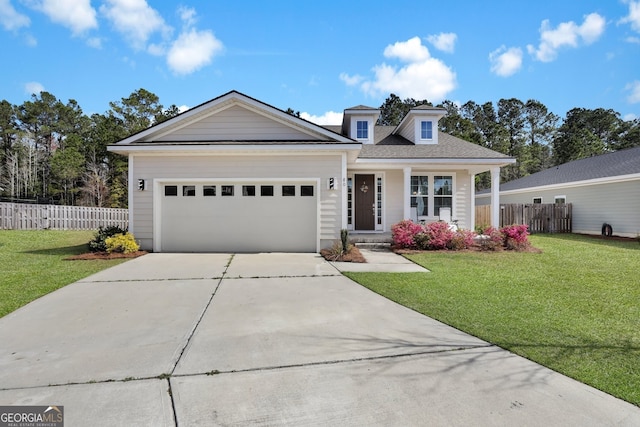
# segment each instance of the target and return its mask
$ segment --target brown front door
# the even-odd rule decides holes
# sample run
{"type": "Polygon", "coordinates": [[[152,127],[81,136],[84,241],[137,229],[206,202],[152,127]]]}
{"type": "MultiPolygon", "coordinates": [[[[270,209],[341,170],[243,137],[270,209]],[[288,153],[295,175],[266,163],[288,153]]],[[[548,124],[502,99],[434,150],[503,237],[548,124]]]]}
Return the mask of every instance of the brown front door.
{"type": "Polygon", "coordinates": [[[375,177],[372,173],[366,175],[355,175],[354,189],[355,197],[355,230],[375,230],[375,177]]]}

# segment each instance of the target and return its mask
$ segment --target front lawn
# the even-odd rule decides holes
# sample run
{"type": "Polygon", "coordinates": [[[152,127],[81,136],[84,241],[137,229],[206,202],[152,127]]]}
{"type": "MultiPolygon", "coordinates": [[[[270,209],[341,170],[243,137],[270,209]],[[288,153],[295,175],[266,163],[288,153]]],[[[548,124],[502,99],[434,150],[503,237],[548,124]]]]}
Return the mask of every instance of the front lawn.
{"type": "Polygon", "coordinates": [[[407,256],[413,261],[429,269],[431,273],[346,273],[349,277],[385,297],[613,395],[640,406],[640,245],[635,241],[622,242],[601,240],[578,235],[536,235],[531,237],[532,244],[542,250],[541,254],[509,252],[486,253],[460,252],[430,252],[407,256]]]}
{"type": "Polygon", "coordinates": [[[122,262],[125,260],[64,261],[64,258],[82,253],[87,251],[87,242],[93,237],[93,233],[85,231],[23,230],[0,230],[0,264],[1,268],[0,283],[0,317],[1,317],[42,296],[66,285],[104,269],[122,262]]]}

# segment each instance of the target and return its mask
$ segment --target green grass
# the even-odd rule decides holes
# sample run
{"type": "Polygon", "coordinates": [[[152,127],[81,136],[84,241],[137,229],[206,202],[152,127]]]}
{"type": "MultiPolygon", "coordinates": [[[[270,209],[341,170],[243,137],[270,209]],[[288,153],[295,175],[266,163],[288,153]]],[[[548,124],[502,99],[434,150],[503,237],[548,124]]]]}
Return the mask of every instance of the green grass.
{"type": "Polygon", "coordinates": [[[0,317],[1,317],[42,296],[73,282],[125,260],[64,261],[64,257],[87,252],[87,243],[93,236],[93,232],[79,231],[64,231],[42,230],[25,231],[17,230],[0,230],[0,264],[1,268],[0,283],[0,317]]]}
{"type": "Polygon", "coordinates": [[[537,235],[530,237],[533,245],[542,250],[542,254],[509,252],[487,253],[434,252],[407,256],[413,261],[429,269],[430,273],[395,274],[369,273],[347,273],[349,277],[383,296],[606,392],[640,406],[640,245],[635,241],[624,242],[606,241],[578,235],[537,235]]]}

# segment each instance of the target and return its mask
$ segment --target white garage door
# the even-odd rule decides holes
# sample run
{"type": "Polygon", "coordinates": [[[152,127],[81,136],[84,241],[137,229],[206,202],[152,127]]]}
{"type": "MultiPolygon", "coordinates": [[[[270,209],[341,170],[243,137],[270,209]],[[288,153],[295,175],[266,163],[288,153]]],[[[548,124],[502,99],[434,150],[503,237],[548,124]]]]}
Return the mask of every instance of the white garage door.
{"type": "Polygon", "coordinates": [[[274,182],[262,181],[237,183],[216,181],[212,182],[165,183],[161,185],[160,247],[162,252],[316,252],[318,211],[317,204],[318,190],[315,182],[274,182]]]}

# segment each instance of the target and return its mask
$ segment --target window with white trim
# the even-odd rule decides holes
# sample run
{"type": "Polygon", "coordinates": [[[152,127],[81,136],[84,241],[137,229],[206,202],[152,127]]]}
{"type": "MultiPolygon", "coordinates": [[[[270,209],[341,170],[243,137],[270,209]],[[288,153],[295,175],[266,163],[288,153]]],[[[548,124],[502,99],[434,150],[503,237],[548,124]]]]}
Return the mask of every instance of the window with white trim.
{"type": "Polygon", "coordinates": [[[412,208],[416,208],[416,216],[438,217],[440,214],[440,208],[445,207],[449,207],[453,210],[453,188],[454,184],[452,175],[426,175],[419,175],[411,176],[411,186],[410,191],[411,199],[410,203],[412,208]]]}
{"type": "Polygon", "coordinates": [[[533,204],[542,204],[543,200],[543,198],[541,197],[534,197],[532,200],[533,204]]]}
{"type": "Polygon", "coordinates": [[[426,139],[430,140],[433,139],[433,128],[432,130],[433,122],[431,121],[421,121],[421,139],[426,140],[426,139]]]}
{"type": "Polygon", "coordinates": [[[562,196],[555,196],[554,199],[554,203],[557,204],[565,204],[566,202],[566,196],[564,195],[560,195],[562,196]]]}
{"type": "Polygon", "coordinates": [[[356,124],[356,138],[359,139],[368,139],[368,121],[357,121],[356,124]]]}

